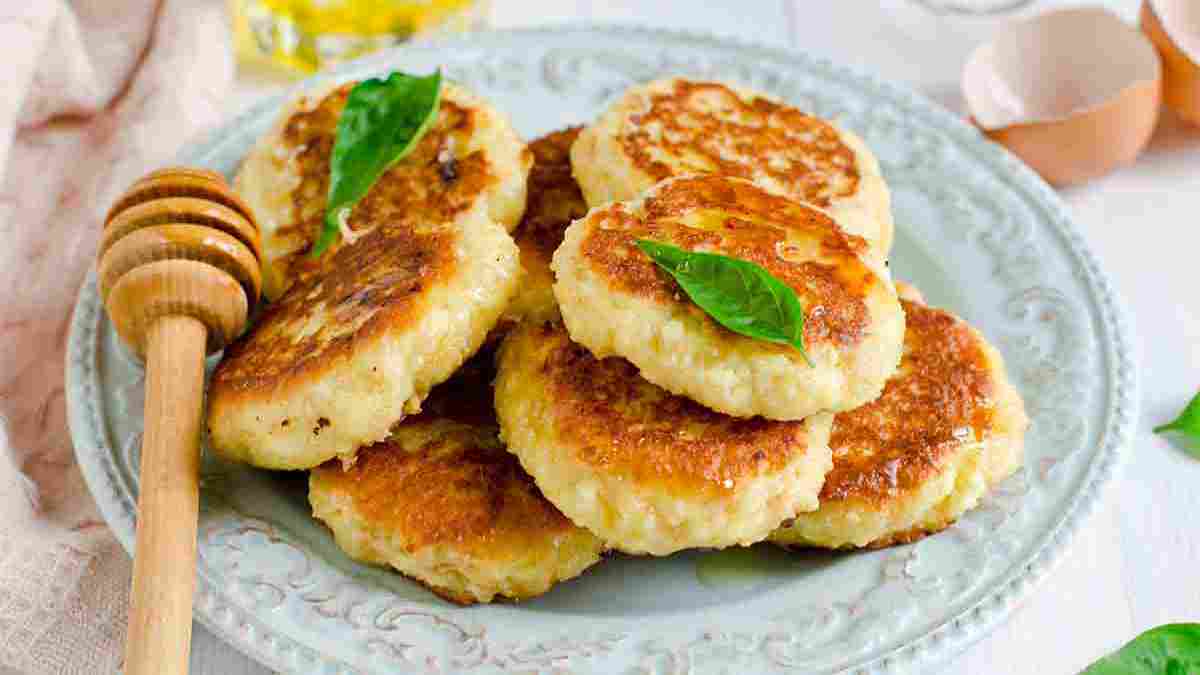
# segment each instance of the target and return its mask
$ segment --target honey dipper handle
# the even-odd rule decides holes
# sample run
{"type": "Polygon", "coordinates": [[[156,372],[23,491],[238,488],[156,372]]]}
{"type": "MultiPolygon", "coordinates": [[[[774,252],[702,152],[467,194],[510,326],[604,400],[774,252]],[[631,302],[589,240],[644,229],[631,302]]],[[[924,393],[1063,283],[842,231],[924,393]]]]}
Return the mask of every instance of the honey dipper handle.
{"type": "Polygon", "coordinates": [[[140,489],[134,569],[124,672],[130,675],[187,674],[196,568],[196,549],[201,421],[205,349],[207,330],[203,322],[185,314],[159,317],[148,329],[146,347],[145,424],[140,465],[140,489]]]}

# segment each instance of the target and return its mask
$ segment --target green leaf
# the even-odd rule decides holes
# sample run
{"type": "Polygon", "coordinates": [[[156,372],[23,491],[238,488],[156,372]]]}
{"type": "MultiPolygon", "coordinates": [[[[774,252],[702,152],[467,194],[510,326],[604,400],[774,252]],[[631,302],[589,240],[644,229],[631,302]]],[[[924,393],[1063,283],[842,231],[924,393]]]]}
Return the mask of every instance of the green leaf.
{"type": "Polygon", "coordinates": [[[805,315],[803,308],[794,290],[755,263],[714,253],[687,251],[671,245],[639,238],[636,245],[662,269],[672,276],[692,301],[722,326],[741,335],[774,343],[792,345],[812,365],[804,346],[803,332],[805,315]]]}
{"type": "Polygon", "coordinates": [[[1144,632],[1115,652],[1099,660],[1083,671],[1081,675],[1180,675],[1200,672],[1200,624],[1195,623],[1166,624],[1144,632]]]}
{"type": "Polygon", "coordinates": [[[1162,433],[1170,431],[1178,432],[1194,444],[1200,444],[1200,394],[1196,394],[1176,419],[1166,424],[1158,426],[1152,430],[1156,433],[1162,433]]]}
{"type": "Polygon", "coordinates": [[[435,118],[440,99],[441,75],[440,70],[426,77],[417,77],[395,71],[386,79],[368,79],[359,83],[351,90],[339,119],[331,158],[329,191],[323,227],[311,251],[312,257],[319,257],[334,241],[340,231],[339,221],[370,189],[373,184],[392,166],[410,152],[435,118]]]}

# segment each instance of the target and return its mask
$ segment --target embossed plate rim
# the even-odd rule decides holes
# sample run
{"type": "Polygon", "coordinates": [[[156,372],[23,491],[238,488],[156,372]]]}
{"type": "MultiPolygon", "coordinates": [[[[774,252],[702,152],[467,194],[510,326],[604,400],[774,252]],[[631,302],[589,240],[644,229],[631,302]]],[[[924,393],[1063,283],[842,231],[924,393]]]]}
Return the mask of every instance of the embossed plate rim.
{"type": "MultiPolygon", "coordinates": [[[[1002,577],[977,603],[920,637],[894,649],[861,667],[870,672],[890,672],[945,658],[962,650],[997,624],[1062,555],[1070,539],[1096,507],[1104,486],[1109,484],[1131,437],[1136,416],[1137,385],[1127,324],[1110,284],[1053,191],[1012,155],[985,140],[965,123],[911,90],[888,83],[866,72],[800,53],[694,33],[608,25],[572,24],[559,27],[495,31],[429,44],[408,46],[368,57],[302,83],[291,90],[259,103],[192,146],[191,156],[221,145],[223,132],[278,108],[286,97],[318,80],[330,80],[400,59],[405,50],[434,51],[458,44],[481,50],[492,44],[554,36],[574,32],[608,38],[627,36],[656,39],[686,47],[731,50],[739,61],[759,56],[845,77],[850,81],[922,115],[978,158],[1012,177],[1015,186],[1028,193],[1045,213],[1081,279],[1108,339],[1101,345],[1111,384],[1110,399],[1096,404],[1105,406],[1110,423],[1100,436],[1102,446],[1082,477],[1081,488],[1070,498],[1066,512],[1054,528],[1040,537],[1037,550],[1017,569],[1002,577]]],[[[103,323],[93,277],[82,287],[71,326],[67,370],[69,420],[78,462],[103,514],[127,550],[133,546],[134,504],[108,454],[88,450],[107,446],[99,405],[97,349],[103,323]]],[[[201,575],[195,615],[204,625],[240,650],[271,667],[308,672],[341,672],[349,667],[275,632],[255,615],[222,599],[201,575]],[[291,660],[284,657],[281,647],[294,647],[291,660]]]]}

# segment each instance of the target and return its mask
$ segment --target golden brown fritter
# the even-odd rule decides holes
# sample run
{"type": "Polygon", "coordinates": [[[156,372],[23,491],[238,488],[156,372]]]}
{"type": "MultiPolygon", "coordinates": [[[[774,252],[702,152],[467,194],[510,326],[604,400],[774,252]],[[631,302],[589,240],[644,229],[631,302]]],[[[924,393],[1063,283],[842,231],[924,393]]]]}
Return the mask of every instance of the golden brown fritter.
{"type": "Polygon", "coordinates": [[[576,526],[543,497],[531,479],[521,468],[517,458],[505,451],[498,438],[492,403],[490,355],[476,358],[431,394],[422,413],[399,424],[387,440],[360,450],[353,466],[345,469],[335,460],[312,471],[309,494],[316,516],[332,528],[339,545],[352,557],[369,563],[389,565],[425,584],[441,596],[459,603],[489,602],[497,595],[519,600],[541,594],[557,582],[575,576],[598,560],[603,546],[593,535],[576,526]]]}
{"type": "Polygon", "coordinates": [[[504,185],[519,185],[523,203],[525,173],[507,177],[501,169],[516,167],[524,146],[485,103],[451,85],[446,85],[436,121],[408,155],[383,174],[348,217],[349,233],[317,259],[308,254],[324,214],[329,165],[337,119],[349,90],[349,84],[316,101],[303,101],[284,117],[278,135],[268,137],[286,152],[278,165],[269,145],[255,150],[237,180],[259,203],[269,267],[275,270],[277,289],[286,288],[244,337],[227,350],[210,383],[208,425],[212,447],[225,456],[267,468],[307,469],[335,456],[349,459],[360,446],[384,439],[392,423],[417,410],[432,386],[447,379],[480,345],[516,292],[519,264],[515,243],[489,213],[504,185]],[[270,208],[268,186],[289,184],[285,174],[299,177],[284,209],[270,208]],[[499,137],[499,148],[480,144],[499,137]]]}
{"type": "Polygon", "coordinates": [[[641,378],[633,365],[620,358],[599,359],[571,340],[560,322],[526,322],[507,337],[501,349],[495,402],[504,438],[549,499],[576,522],[589,528],[614,546],[630,552],[661,555],[684,548],[754,543],[794,512],[816,508],[815,497],[828,466],[827,434],[830,416],[820,414],[800,422],[772,422],[761,418],[741,419],[721,415],[690,400],[670,394],[641,378]]]}
{"type": "MultiPolygon", "coordinates": [[[[392,166],[350,212],[346,226],[355,233],[370,230],[376,223],[392,221],[439,223],[452,221],[482,203],[487,217],[508,229],[514,227],[524,208],[525,178],[533,159],[502,114],[460,87],[444,83],[441,103],[433,123],[404,160],[392,166]]],[[[323,93],[302,96],[286,108],[273,129],[253,149],[236,176],[236,188],[257,214],[263,236],[265,295],[274,300],[295,280],[310,273],[322,274],[326,265],[307,256],[322,226],[329,184],[330,162],[339,117],[354,83],[346,83],[323,93]]]]}
{"type": "Polygon", "coordinates": [[[878,163],[860,139],[848,132],[767,95],[725,83],[672,78],[633,87],[581,135],[572,152],[573,169],[590,206],[632,198],[662,179],[689,174],[711,173],[747,179],[776,192],[834,212],[852,232],[868,239],[876,257],[885,258],[891,245],[892,227],[889,192],[880,174],[878,163]]]}
{"type": "Polygon", "coordinates": [[[817,412],[851,409],[876,397],[899,359],[904,319],[887,272],[873,259],[863,255],[867,246],[861,238],[845,233],[826,212],[767,191],[745,180],[712,174],[668,178],[638,199],[597,208],[573,224],[555,256],[556,296],[570,335],[599,356],[618,355],[631,360],[649,381],[724,413],[744,417],[760,415],[773,419],[800,419],[817,412]],[[669,244],[686,250],[710,252],[756,263],[795,291],[805,311],[804,342],[813,366],[795,348],[745,337],[723,328],[696,305],[635,243],[641,238],[669,244]]]}
{"type": "Polygon", "coordinates": [[[938,470],[941,463],[964,438],[983,438],[992,424],[995,382],[990,361],[977,334],[961,321],[946,312],[903,301],[906,317],[905,351],[900,366],[878,399],[857,409],[836,415],[830,446],[835,449],[835,467],[827,478],[821,494],[822,500],[857,499],[879,501],[920,484],[938,470]]]}
{"type": "Polygon", "coordinates": [[[657,180],[688,173],[715,173],[753,180],[762,173],[774,183],[789,186],[788,194],[800,200],[826,208],[835,199],[853,194],[860,183],[854,153],[842,140],[834,127],[795,108],[764,97],[742,98],[733,88],[718,82],[699,82],[677,79],[668,90],[650,95],[648,109],[631,117],[632,123],[618,141],[635,166],[657,180]],[[704,115],[702,109],[720,111],[704,115]]]}
{"type": "MultiPolygon", "coordinates": [[[[404,227],[423,222],[448,222],[477,203],[480,195],[498,177],[491,175],[485,152],[476,152],[460,158],[446,152],[448,139],[468,137],[475,132],[475,112],[448,99],[441,104],[435,121],[406,158],[389,169],[353,209],[347,221],[351,231],[364,232],[384,223],[390,231],[401,232],[404,227]]],[[[301,182],[291,194],[296,221],[277,231],[277,235],[305,243],[290,259],[290,265],[283,275],[300,280],[309,274],[326,275],[329,269],[357,262],[358,254],[336,261],[314,260],[307,254],[323,223],[329,186],[330,162],[338,118],[351,88],[346,84],[324,99],[314,110],[295,113],[284,128],[283,137],[285,143],[300,150],[296,157],[301,173],[301,182]]]]}
{"type": "MultiPolygon", "coordinates": [[[[683,296],[679,286],[635,246],[638,239],[650,239],[692,251],[715,252],[756,263],[797,292],[804,306],[823,308],[804,325],[805,344],[814,347],[824,342],[843,347],[856,345],[863,339],[869,319],[865,301],[868,291],[882,282],[859,258],[866,245],[861,238],[845,234],[827,214],[794,201],[767,192],[748,182],[732,181],[716,175],[701,175],[664,183],[634,211],[623,208],[602,209],[590,219],[581,247],[581,260],[613,290],[683,309],[704,322],[713,320],[683,296]],[[807,247],[818,252],[819,259],[802,259],[807,247]]],[[[787,346],[773,346],[774,350],[800,363],[803,357],[787,346]]]]}
{"type": "Polygon", "coordinates": [[[652,483],[671,493],[692,494],[696,493],[721,494],[760,474],[779,471],[793,459],[798,448],[806,447],[809,432],[804,422],[776,422],[760,418],[737,418],[717,413],[689,399],[671,394],[639,377],[636,366],[621,358],[596,359],[587,349],[569,340],[558,322],[539,325],[532,338],[540,343],[529,356],[539,365],[546,384],[551,416],[547,421],[555,425],[560,434],[570,435],[585,451],[578,453],[578,460],[596,470],[618,474],[638,483],[652,483]]]}
{"type": "Polygon", "coordinates": [[[459,262],[454,253],[463,235],[451,228],[392,227],[386,223],[351,246],[342,246],[330,254],[325,272],[301,281],[292,291],[270,305],[245,338],[229,347],[210,384],[222,398],[244,392],[251,396],[295,382],[309,372],[320,375],[334,362],[351,359],[360,344],[412,326],[427,308],[429,293],[455,275],[459,262]]]}
{"type": "Polygon", "coordinates": [[[999,354],[973,328],[947,312],[904,300],[907,327],[903,357],[899,368],[876,401],[836,416],[830,442],[835,462],[820,493],[821,507],[815,512],[798,516],[794,523],[773,535],[773,540],[785,543],[809,543],[821,546],[878,546],[910,542],[949,526],[963,511],[972,508],[988,487],[1012,473],[1019,466],[1026,422],[1020,397],[1007,380],[999,354]]]}

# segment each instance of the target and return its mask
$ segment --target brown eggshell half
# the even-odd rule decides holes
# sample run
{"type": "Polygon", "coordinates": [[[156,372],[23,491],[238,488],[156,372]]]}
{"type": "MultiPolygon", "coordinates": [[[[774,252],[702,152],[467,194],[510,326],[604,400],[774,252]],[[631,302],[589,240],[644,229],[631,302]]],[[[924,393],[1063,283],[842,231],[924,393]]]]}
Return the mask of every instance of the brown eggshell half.
{"type": "Polygon", "coordinates": [[[1003,28],[994,39],[974,50],[963,71],[962,90],[974,122],[988,137],[1008,148],[1052,184],[1069,185],[1099,177],[1134,159],[1147,144],[1156,123],[1160,106],[1162,71],[1157,52],[1147,38],[1108,11],[1097,8],[1079,8],[1052,12],[1003,28]]]}
{"type": "Polygon", "coordinates": [[[1164,87],[1163,96],[1165,103],[1183,118],[1194,124],[1200,124],[1200,3],[1195,0],[1145,0],[1142,7],[1140,20],[1141,28],[1157,48],[1162,59],[1164,74],[1164,87]]]}

